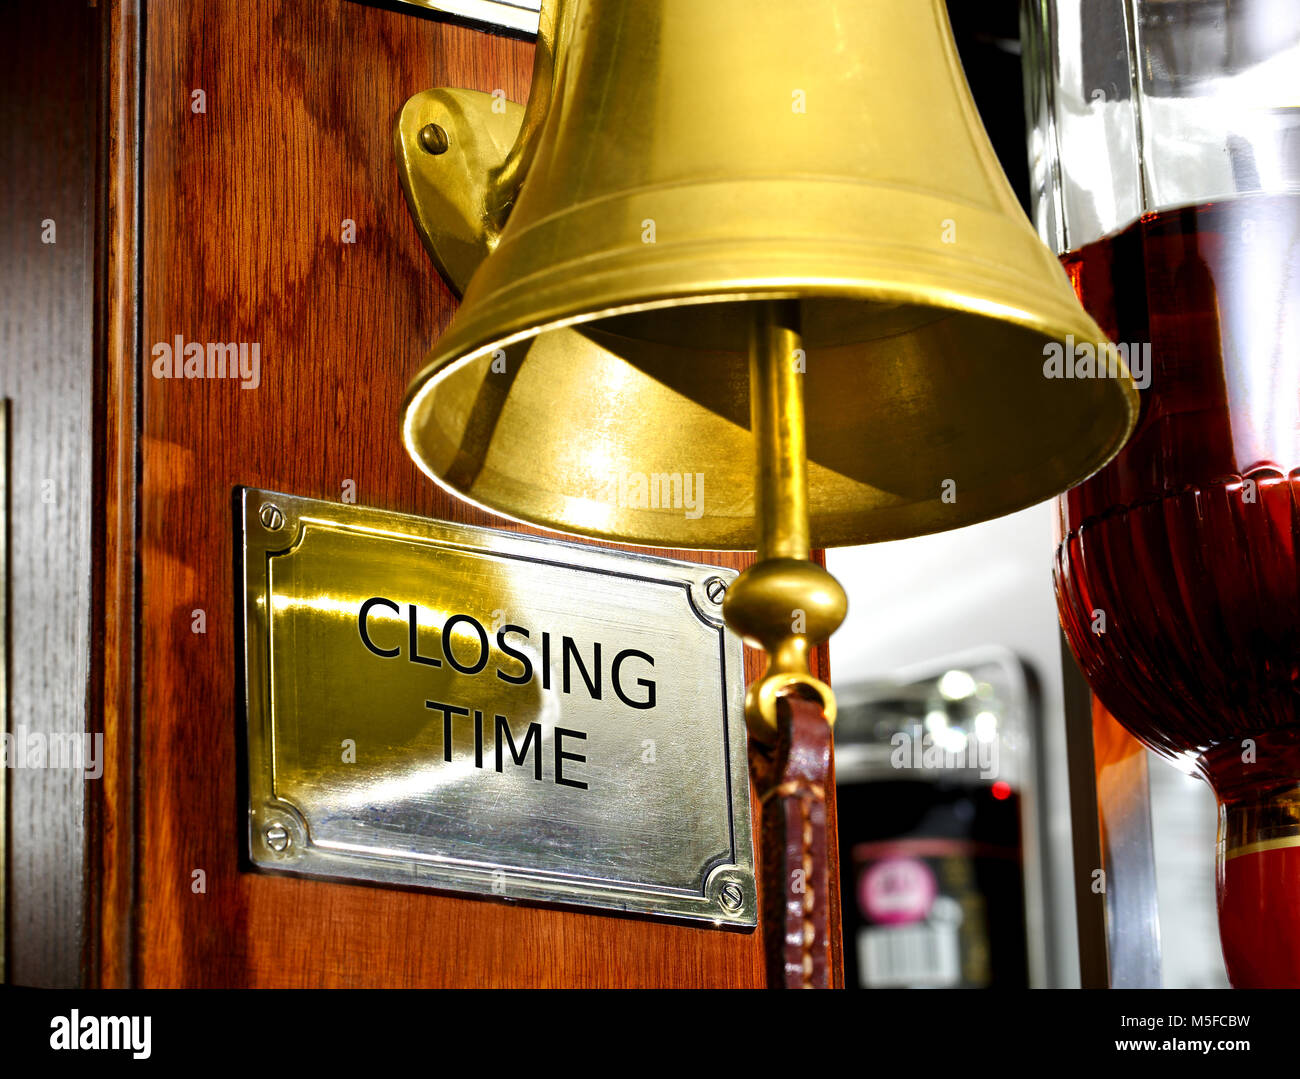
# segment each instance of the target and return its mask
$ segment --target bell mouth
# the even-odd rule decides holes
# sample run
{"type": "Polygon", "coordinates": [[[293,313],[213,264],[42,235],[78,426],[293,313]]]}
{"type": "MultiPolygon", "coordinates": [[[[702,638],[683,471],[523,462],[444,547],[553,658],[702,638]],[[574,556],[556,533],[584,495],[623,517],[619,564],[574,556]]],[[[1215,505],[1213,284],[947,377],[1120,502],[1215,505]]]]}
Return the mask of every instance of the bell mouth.
{"type": "MultiPolygon", "coordinates": [[[[560,532],[628,544],[693,549],[753,549],[755,452],[749,426],[747,333],[751,299],[799,298],[776,290],[646,304],[598,313],[448,356],[443,343],[408,392],[404,418],[404,444],[421,469],[447,491],[490,512],[560,532]]],[[[1118,452],[1137,418],[1137,394],[1123,364],[1099,377],[1054,377],[1046,371],[1049,346],[1075,331],[1081,340],[1106,341],[1101,332],[1076,310],[1072,326],[1019,325],[998,310],[988,314],[883,298],[819,296],[800,299],[805,335],[804,378],[811,539],[817,548],[898,539],[974,524],[1044,501],[1093,473],[1118,452]]]]}

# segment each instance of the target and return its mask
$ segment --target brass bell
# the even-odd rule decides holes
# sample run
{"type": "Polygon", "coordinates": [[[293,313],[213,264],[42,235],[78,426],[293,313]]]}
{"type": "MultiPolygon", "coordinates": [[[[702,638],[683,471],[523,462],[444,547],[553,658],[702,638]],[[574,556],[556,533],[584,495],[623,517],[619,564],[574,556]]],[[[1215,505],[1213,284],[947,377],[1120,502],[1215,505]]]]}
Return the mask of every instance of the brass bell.
{"type": "Polygon", "coordinates": [[[865,4],[858,0],[755,3],[751,0],[563,0],[543,7],[532,93],[526,110],[477,91],[435,89],[409,100],[394,132],[402,183],[428,249],[464,302],[408,392],[403,429],[408,452],[435,481],[466,500],[545,528],[638,545],[758,550],[761,560],[731,587],[724,610],[730,625],[773,657],[767,675],[751,690],[746,712],[755,734],[770,735],[780,692],[812,692],[834,716],[831,692],[808,674],[807,653],[843,620],[845,597],[832,577],[807,561],[810,548],[895,539],[967,525],[1033,505],[1090,475],[1116,454],[1137,418],[1137,393],[1121,361],[1106,378],[1052,379],[1044,363],[1052,341],[1107,343],[1018,206],[984,133],[960,68],[942,0],[865,4]]]}

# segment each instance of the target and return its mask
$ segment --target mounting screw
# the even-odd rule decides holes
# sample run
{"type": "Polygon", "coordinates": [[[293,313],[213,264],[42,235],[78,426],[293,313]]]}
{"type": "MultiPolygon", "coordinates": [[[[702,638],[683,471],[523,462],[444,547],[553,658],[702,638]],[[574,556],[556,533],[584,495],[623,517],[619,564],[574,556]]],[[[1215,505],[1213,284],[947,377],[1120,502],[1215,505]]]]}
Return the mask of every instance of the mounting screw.
{"type": "Polygon", "coordinates": [[[743,906],[744,896],[740,885],[734,882],[728,881],[723,884],[719,891],[719,897],[722,907],[732,913],[739,912],[743,906]]]}
{"type": "Polygon", "coordinates": [[[278,507],[271,503],[264,503],[260,508],[259,518],[264,527],[269,531],[276,531],[283,527],[285,520],[284,515],[278,507]]]}
{"type": "Polygon", "coordinates": [[[264,838],[267,846],[276,853],[281,853],[289,848],[291,841],[290,836],[286,828],[280,824],[272,824],[265,829],[264,838]]]}
{"type": "Polygon", "coordinates": [[[704,584],[704,590],[706,595],[710,602],[720,605],[723,601],[727,588],[727,582],[721,577],[714,576],[707,579],[704,584]]]}
{"type": "Polygon", "coordinates": [[[431,155],[439,155],[445,153],[449,147],[449,139],[444,129],[437,124],[429,122],[419,131],[418,140],[422,148],[431,155]]]}

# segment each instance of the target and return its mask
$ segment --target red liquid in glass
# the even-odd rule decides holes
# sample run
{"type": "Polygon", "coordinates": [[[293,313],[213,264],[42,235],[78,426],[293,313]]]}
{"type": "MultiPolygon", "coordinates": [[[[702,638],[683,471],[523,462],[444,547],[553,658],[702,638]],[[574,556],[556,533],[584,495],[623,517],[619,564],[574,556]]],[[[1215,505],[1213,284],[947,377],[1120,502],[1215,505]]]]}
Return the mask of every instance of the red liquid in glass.
{"type": "MultiPolygon", "coordinates": [[[[1150,385],[1141,390],[1141,416],[1131,440],[1111,465],[1061,497],[1056,579],[1063,629],[1093,689],[1108,709],[1142,741],[1164,755],[1191,760],[1214,787],[1226,812],[1300,784],[1300,303],[1300,196],[1250,196],[1151,214],[1121,232],[1063,256],[1063,262],[1088,312],[1117,343],[1150,343],[1150,385]]],[[[1295,919],[1295,941],[1281,949],[1284,970],[1259,976],[1300,980],[1300,895],[1295,890],[1260,915],[1295,919]]],[[[1225,921],[1224,952],[1233,967],[1225,921]]]]}
{"type": "Polygon", "coordinates": [[[1122,232],[1064,256],[1063,262],[1085,307],[1115,342],[1150,342],[1151,368],[1135,433],[1115,461],[1062,498],[1057,578],[1064,628],[1094,690],[1106,706],[1145,743],[1168,756],[1192,754],[1213,774],[1217,748],[1240,758],[1242,738],[1260,739],[1259,764],[1291,782],[1300,779],[1300,347],[1300,197],[1253,197],[1152,214],[1122,232]],[[1105,633],[1093,632],[1094,611],[1105,612],[1105,633]]]}

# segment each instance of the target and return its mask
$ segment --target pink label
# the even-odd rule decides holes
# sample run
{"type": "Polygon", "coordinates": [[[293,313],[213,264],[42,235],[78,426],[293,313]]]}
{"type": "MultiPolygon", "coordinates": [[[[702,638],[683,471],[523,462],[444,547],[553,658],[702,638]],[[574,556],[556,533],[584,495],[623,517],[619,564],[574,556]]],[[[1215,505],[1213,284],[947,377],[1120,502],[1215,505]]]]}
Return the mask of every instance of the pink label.
{"type": "Polygon", "coordinates": [[[934,873],[924,862],[913,858],[893,857],[874,862],[859,878],[858,899],[864,915],[876,924],[893,925],[923,920],[929,913],[937,894],[937,883],[934,873]]]}

